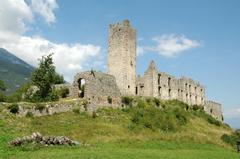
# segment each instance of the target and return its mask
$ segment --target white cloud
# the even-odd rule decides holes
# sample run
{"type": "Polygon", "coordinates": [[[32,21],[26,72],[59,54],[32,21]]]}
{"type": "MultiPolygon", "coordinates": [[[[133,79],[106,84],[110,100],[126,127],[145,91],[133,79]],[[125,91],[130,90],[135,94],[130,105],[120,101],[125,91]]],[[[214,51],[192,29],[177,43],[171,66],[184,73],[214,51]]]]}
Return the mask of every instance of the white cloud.
{"type": "Polygon", "coordinates": [[[13,0],[1,0],[0,3],[0,41],[9,41],[9,37],[15,36],[14,39],[18,36],[17,35],[24,33],[27,29],[26,22],[31,22],[33,17],[30,7],[26,4],[24,0],[19,0],[15,1],[13,0]]]}
{"type": "Polygon", "coordinates": [[[229,118],[238,118],[236,117],[240,118],[240,107],[232,109],[231,109],[227,111],[224,113],[224,117],[229,118]]]}
{"type": "Polygon", "coordinates": [[[187,50],[194,48],[200,47],[201,46],[199,42],[195,40],[192,40],[187,38],[183,35],[169,34],[165,34],[160,36],[154,37],[152,40],[157,43],[156,44],[155,46],[139,46],[140,50],[139,49],[140,54],[142,54],[148,51],[151,51],[156,52],[161,55],[168,57],[174,57],[182,53],[187,50]]]}
{"type": "Polygon", "coordinates": [[[93,67],[98,67],[102,65],[102,60],[101,47],[89,44],[74,43],[74,44],[52,42],[42,37],[30,36],[25,36],[24,34],[27,30],[30,25],[34,20],[34,12],[38,13],[45,18],[48,23],[54,22],[55,20],[54,10],[58,6],[55,0],[32,0],[31,7],[23,0],[0,0],[0,47],[4,48],[8,50],[35,67],[39,61],[37,59],[44,55],[51,53],[55,53],[53,58],[57,71],[64,76],[67,81],[71,81],[76,72],[82,71],[82,70],[90,65],[93,67]]]}
{"type": "Polygon", "coordinates": [[[19,41],[12,43],[0,43],[0,47],[6,48],[8,50],[24,60],[34,66],[36,66],[38,62],[38,60],[41,56],[46,55],[50,53],[54,53],[53,59],[56,67],[57,71],[65,76],[66,80],[71,81],[76,73],[83,70],[84,64],[84,63],[89,62],[91,63],[91,58],[94,57],[98,57],[102,55],[100,54],[101,48],[98,46],[90,45],[92,44],[85,45],[78,43],[73,44],[59,43],[54,43],[40,37],[30,37],[22,36],[19,40],[19,41]]]}
{"type": "Polygon", "coordinates": [[[54,9],[55,11],[58,7],[58,5],[56,1],[57,0],[31,0],[31,7],[33,11],[34,12],[35,12],[40,15],[44,18],[45,18],[45,19],[48,24],[52,23],[56,21],[56,16],[55,18],[54,9]]]}

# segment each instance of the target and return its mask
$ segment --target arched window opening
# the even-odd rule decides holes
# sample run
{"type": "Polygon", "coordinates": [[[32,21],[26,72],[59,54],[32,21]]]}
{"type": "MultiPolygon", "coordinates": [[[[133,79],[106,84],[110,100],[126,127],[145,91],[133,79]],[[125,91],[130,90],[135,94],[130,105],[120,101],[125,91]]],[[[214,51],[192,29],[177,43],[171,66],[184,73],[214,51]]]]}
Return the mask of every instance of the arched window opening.
{"type": "Polygon", "coordinates": [[[78,81],[78,86],[79,90],[78,95],[81,99],[82,98],[84,97],[85,83],[85,79],[80,78],[78,81]]]}

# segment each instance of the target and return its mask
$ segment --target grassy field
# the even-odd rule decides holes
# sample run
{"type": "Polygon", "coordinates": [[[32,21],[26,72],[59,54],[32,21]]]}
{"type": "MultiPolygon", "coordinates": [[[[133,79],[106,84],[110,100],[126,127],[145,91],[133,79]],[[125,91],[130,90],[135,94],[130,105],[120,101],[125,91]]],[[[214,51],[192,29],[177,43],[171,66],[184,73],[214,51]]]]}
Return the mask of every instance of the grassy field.
{"type": "Polygon", "coordinates": [[[84,158],[88,159],[103,158],[137,158],[135,159],[144,158],[185,159],[236,159],[240,157],[236,152],[233,147],[225,143],[220,139],[223,134],[230,134],[233,130],[223,125],[219,126],[211,124],[202,118],[188,113],[189,117],[187,124],[181,126],[180,130],[174,131],[164,131],[158,128],[157,130],[138,126],[133,129],[132,122],[132,112],[115,109],[108,109],[97,111],[98,117],[94,118],[86,113],[77,113],[72,112],[57,114],[50,116],[36,117],[30,118],[17,116],[9,113],[0,108],[0,158],[21,159],[30,158],[34,159],[71,158],[84,158]],[[64,135],[80,142],[81,146],[68,147],[70,146],[52,146],[26,145],[19,147],[12,147],[7,143],[17,137],[28,135],[37,131],[45,135],[64,135]]]}

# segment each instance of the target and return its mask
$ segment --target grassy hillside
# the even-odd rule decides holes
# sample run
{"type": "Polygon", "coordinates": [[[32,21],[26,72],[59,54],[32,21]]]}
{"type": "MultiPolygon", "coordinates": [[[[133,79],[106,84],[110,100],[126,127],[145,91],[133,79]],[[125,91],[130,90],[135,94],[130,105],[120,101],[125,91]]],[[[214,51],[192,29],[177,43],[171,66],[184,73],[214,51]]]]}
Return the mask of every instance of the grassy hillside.
{"type": "Polygon", "coordinates": [[[174,101],[162,103],[159,107],[154,106],[154,101],[147,102],[143,101],[138,101],[135,107],[129,106],[123,109],[102,109],[97,111],[97,117],[84,113],[80,113],[77,111],[52,115],[53,116],[33,117],[21,117],[8,113],[4,108],[4,106],[0,107],[0,158],[16,158],[20,159],[29,158],[37,159],[44,158],[108,158],[162,158],[169,159],[173,158],[186,159],[230,159],[239,158],[233,147],[225,143],[220,139],[223,134],[231,134],[232,130],[224,124],[219,125],[213,122],[209,122],[208,118],[199,109],[193,110],[187,110],[182,107],[186,104],[174,101]],[[44,147],[37,145],[25,145],[17,148],[9,146],[8,142],[17,137],[28,135],[37,131],[45,135],[64,135],[69,137],[82,143],[82,145],[74,147],[62,146],[56,146],[44,147]],[[164,118],[160,121],[154,121],[160,117],[166,117],[162,113],[166,114],[168,113],[172,114],[171,119],[164,118]],[[186,120],[181,116],[183,113],[186,120]]]}
{"type": "Polygon", "coordinates": [[[7,87],[7,91],[3,93],[9,94],[13,93],[16,89],[20,87],[20,86],[28,81],[34,68],[30,65],[25,62],[12,54],[6,50],[2,48],[0,48],[0,80],[3,80],[5,83],[7,87]]]}

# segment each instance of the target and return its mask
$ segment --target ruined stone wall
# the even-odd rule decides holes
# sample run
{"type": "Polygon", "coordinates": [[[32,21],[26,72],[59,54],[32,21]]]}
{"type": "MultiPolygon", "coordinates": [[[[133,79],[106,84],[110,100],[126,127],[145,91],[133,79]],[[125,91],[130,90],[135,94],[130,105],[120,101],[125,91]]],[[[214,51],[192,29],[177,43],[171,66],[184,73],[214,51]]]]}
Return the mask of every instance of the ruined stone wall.
{"type": "Polygon", "coordinates": [[[223,121],[222,111],[221,106],[221,104],[213,101],[205,101],[204,109],[206,113],[212,116],[216,119],[220,121],[223,121]]]}
{"type": "Polygon", "coordinates": [[[142,77],[138,77],[137,82],[137,89],[139,90],[137,95],[148,96],[157,97],[161,99],[167,100],[172,99],[177,99],[186,103],[190,105],[204,105],[205,95],[205,88],[197,82],[189,78],[183,77],[179,79],[175,78],[175,77],[163,72],[158,71],[155,65],[154,61],[152,61],[149,66],[147,70],[142,77]]]}
{"type": "Polygon", "coordinates": [[[108,73],[114,76],[115,76],[117,85],[119,88],[122,95],[135,95],[136,79],[136,29],[132,28],[128,20],[124,20],[122,23],[118,23],[116,24],[110,25],[109,31],[108,60],[108,73]]]}
{"type": "MultiPolygon", "coordinates": [[[[89,104],[86,99],[82,99],[78,98],[79,99],[67,99],[63,101],[42,103],[28,103],[24,102],[18,103],[19,108],[19,112],[16,114],[19,116],[25,116],[29,113],[30,113],[34,116],[41,116],[52,115],[57,113],[70,112],[76,110],[80,112],[86,112],[90,113],[100,108],[107,108],[111,107],[112,108],[121,107],[120,103],[119,105],[109,104],[107,101],[106,104],[101,103],[101,105],[94,104],[90,102],[89,104]],[[39,106],[41,106],[41,110],[40,108],[39,106]]],[[[119,98],[113,98],[112,101],[112,103],[116,103],[116,99],[119,100],[119,98]]],[[[7,108],[6,111],[9,111],[7,108]]]]}
{"type": "Polygon", "coordinates": [[[85,80],[84,89],[84,96],[81,98],[88,100],[89,104],[96,105],[94,106],[103,105],[112,105],[119,106],[121,101],[119,88],[117,87],[115,77],[111,75],[100,72],[92,71],[85,71],[87,72],[82,72],[77,74],[74,78],[74,81],[72,87],[72,96],[78,98],[79,98],[79,90],[80,92],[79,84],[79,80],[83,79],[85,80]]]}
{"type": "Polygon", "coordinates": [[[189,104],[190,105],[204,105],[205,97],[205,87],[201,85],[200,84],[200,83],[189,78],[183,77],[182,76],[179,80],[179,93],[180,91],[179,99],[180,99],[185,102],[189,104]]]}

